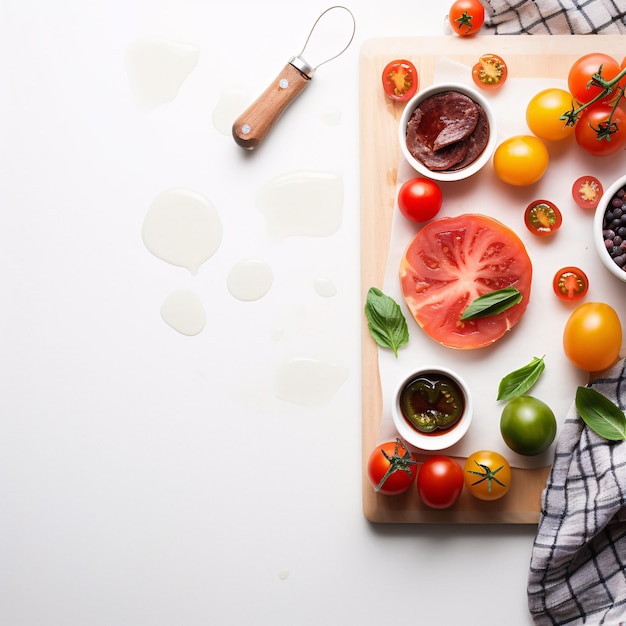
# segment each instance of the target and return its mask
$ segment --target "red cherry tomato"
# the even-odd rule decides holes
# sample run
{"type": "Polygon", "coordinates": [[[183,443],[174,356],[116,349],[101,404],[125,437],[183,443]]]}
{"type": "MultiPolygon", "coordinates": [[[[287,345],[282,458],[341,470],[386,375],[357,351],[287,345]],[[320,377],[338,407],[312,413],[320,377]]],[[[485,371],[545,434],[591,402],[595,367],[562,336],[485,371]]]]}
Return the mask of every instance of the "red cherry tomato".
{"type": "Polygon", "coordinates": [[[400,102],[405,102],[412,98],[417,91],[419,82],[418,77],[418,73],[414,65],[409,60],[394,60],[386,65],[382,74],[382,81],[383,89],[386,95],[393,100],[400,102]]]}
{"type": "Polygon", "coordinates": [[[525,211],[524,220],[526,226],[530,232],[537,236],[543,237],[555,233],[560,227],[562,223],[562,214],[555,204],[546,200],[536,200],[529,204],[525,211]]]}
{"type": "MultiPolygon", "coordinates": [[[[600,53],[591,53],[578,58],[571,67],[568,76],[568,85],[570,93],[575,97],[578,102],[583,103],[588,102],[601,93],[602,88],[595,84],[589,84],[592,79],[593,75],[600,72],[604,80],[610,80],[616,77],[620,73],[622,69],[617,61],[612,57],[606,54],[600,53]]],[[[623,85],[626,81],[626,79],[619,81],[623,85]]]]}
{"type": "Polygon", "coordinates": [[[572,187],[572,196],[577,205],[582,208],[596,209],[603,193],[603,187],[599,180],[593,176],[582,176],[575,181],[572,187]]]}
{"type": "Polygon", "coordinates": [[[500,56],[493,54],[483,54],[472,68],[472,78],[476,86],[484,90],[492,90],[499,89],[506,81],[508,74],[508,69],[506,63],[500,56]]]}
{"type": "Polygon", "coordinates": [[[386,442],[379,445],[373,450],[369,458],[367,468],[368,478],[377,493],[385,495],[397,495],[408,490],[414,482],[417,472],[417,464],[413,456],[399,438],[394,441],[386,442]]]}
{"type": "Polygon", "coordinates": [[[427,178],[418,177],[407,181],[402,185],[398,193],[398,206],[401,212],[406,218],[416,222],[424,222],[429,220],[436,216],[441,208],[443,199],[441,190],[435,182],[427,178]]]}
{"type": "Polygon", "coordinates": [[[435,455],[428,458],[419,469],[417,481],[417,488],[421,499],[428,507],[440,509],[451,507],[458,499],[464,486],[464,478],[463,471],[458,463],[452,458],[442,455],[435,455]]]}
{"type": "Polygon", "coordinates": [[[556,272],[553,281],[553,289],[558,298],[562,300],[571,302],[581,300],[587,294],[589,283],[587,276],[579,267],[572,266],[562,268],[556,272]]]}
{"type": "Polygon", "coordinates": [[[621,107],[614,108],[610,105],[601,104],[591,106],[583,111],[575,127],[575,136],[577,144],[585,151],[595,156],[607,156],[622,150],[626,145],[626,114],[621,107]]]}
{"type": "Polygon", "coordinates": [[[484,8],[480,0],[456,0],[452,5],[449,11],[448,19],[453,32],[460,36],[468,36],[476,34],[484,23],[484,8]]]}

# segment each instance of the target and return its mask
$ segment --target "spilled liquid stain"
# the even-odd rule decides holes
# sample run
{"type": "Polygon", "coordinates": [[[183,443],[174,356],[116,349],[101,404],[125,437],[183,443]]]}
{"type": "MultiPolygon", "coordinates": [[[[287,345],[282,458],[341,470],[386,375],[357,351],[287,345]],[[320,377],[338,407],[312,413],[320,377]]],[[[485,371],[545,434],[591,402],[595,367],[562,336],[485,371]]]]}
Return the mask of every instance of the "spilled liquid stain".
{"type": "Polygon", "coordinates": [[[141,107],[148,110],[175,99],[182,85],[197,63],[200,52],[199,48],[193,45],[155,38],[142,38],[131,43],[128,47],[125,54],[125,65],[134,97],[141,107]]]}
{"type": "Polygon", "coordinates": [[[258,300],[264,296],[269,290],[273,282],[273,274],[272,270],[268,264],[260,260],[252,259],[240,262],[231,268],[227,280],[227,287],[232,296],[243,301],[253,301],[258,300]]]}
{"type": "Polygon", "coordinates": [[[341,176],[329,172],[301,170],[282,175],[268,181],[259,188],[256,195],[256,204],[265,218],[269,234],[274,238],[281,239],[291,236],[306,236],[325,237],[334,234],[339,228],[342,222],[343,200],[343,180],[341,176]]]}
{"type": "Polygon", "coordinates": [[[194,336],[200,334],[206,326],[206,314],[202,303],[199,297],[191,290],[177,290],[169,295],[162,304],[160,312],[163,320],[172,328],[181,334],[188,336],[194,336]]]}
{"type": "Polygon", "coordinates": [[[214,254],[220,246],[222,238],[222,226],[219,214],[212,202],[197,192],[184,188],[175,188],[164,191],[154,199],[144,219],[142,230],[142,238],[149,251],[162,260],[173,265],[187,268],[192,274],[196,274],[200,266],[214,254]]]}
{"type": "Polygon", "coordinates": [[[274,394],[278,399],[295,404],[313,407],[317,407],[325,405],[332,399],[348,378],[349,371],[345,366],[335,363],[302,357],[296,357],[283,362],[277,369],[274,382],[274,394]]]}
{"type": "Polygon", "coordinates": [[[337,289],[335,284],[330,279],[323,277],[319,277],[314,280],[314,289],[317,294],[323,297],[330,298],[337,294],[337,289]]]}

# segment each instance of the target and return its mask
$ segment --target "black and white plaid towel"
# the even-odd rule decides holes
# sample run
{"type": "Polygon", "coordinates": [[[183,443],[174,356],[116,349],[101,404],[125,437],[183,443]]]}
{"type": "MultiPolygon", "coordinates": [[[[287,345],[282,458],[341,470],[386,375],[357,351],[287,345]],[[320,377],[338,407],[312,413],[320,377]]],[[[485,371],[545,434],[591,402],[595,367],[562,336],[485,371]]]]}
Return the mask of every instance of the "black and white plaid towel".
{"type": "MultiPolygon", "coordinates": [[[[542,496],[542,510],[531,558],[528,582],[528,606],[537,625],[555,625],[604,624],[615,626],[626,620],[626,442],[610,442],[598,436],[584,424],[573,405],[568,413],[556,446],[553,466],[542,496]]],[[[626,358],[610,369],[602,378],[596,379],[589,385],[618,404],[622,410],[626,409],[626,358]]]]}
{"type": "Polygon", "coordinates": [[[615,34],[626,33],[626,0],[482,0],[485,7],[485,22],[486,32],[492,34],[526,34],[530,35],[545,34],[615,34]]]}

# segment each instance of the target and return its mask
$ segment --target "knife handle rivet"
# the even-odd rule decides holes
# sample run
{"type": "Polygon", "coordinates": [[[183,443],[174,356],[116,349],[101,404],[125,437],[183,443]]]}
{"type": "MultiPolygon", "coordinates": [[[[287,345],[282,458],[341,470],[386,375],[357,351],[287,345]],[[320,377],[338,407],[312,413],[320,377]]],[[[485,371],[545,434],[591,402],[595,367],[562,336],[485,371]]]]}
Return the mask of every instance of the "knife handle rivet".
{"type": "Polygon", "coordinates": [[[289,85],[289,81],[286,79],[284,78],[279,81],[279,85],[281,89],[286,89],[289,85]]]}
{"type": "Polygon", "coordinates": [[[243,124],[241,128],[241,132],[244,134],[249,134],[251,130],[251,129],[250,125],[246,124],[243,124]]]}

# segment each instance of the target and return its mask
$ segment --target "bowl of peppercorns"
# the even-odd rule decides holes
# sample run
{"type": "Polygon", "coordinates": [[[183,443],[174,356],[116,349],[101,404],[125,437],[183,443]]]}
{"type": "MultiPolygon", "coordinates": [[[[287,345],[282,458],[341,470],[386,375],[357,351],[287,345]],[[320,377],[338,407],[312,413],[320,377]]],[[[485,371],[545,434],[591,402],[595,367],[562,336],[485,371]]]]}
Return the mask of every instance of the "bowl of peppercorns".
{"type": "Polygon", "coordinates": [[[622,176],[606,189],[597,207],[594,219],[594,241],[601,260],[607,269],[621,281],[626,283],[626,176],[622,176]]]}

